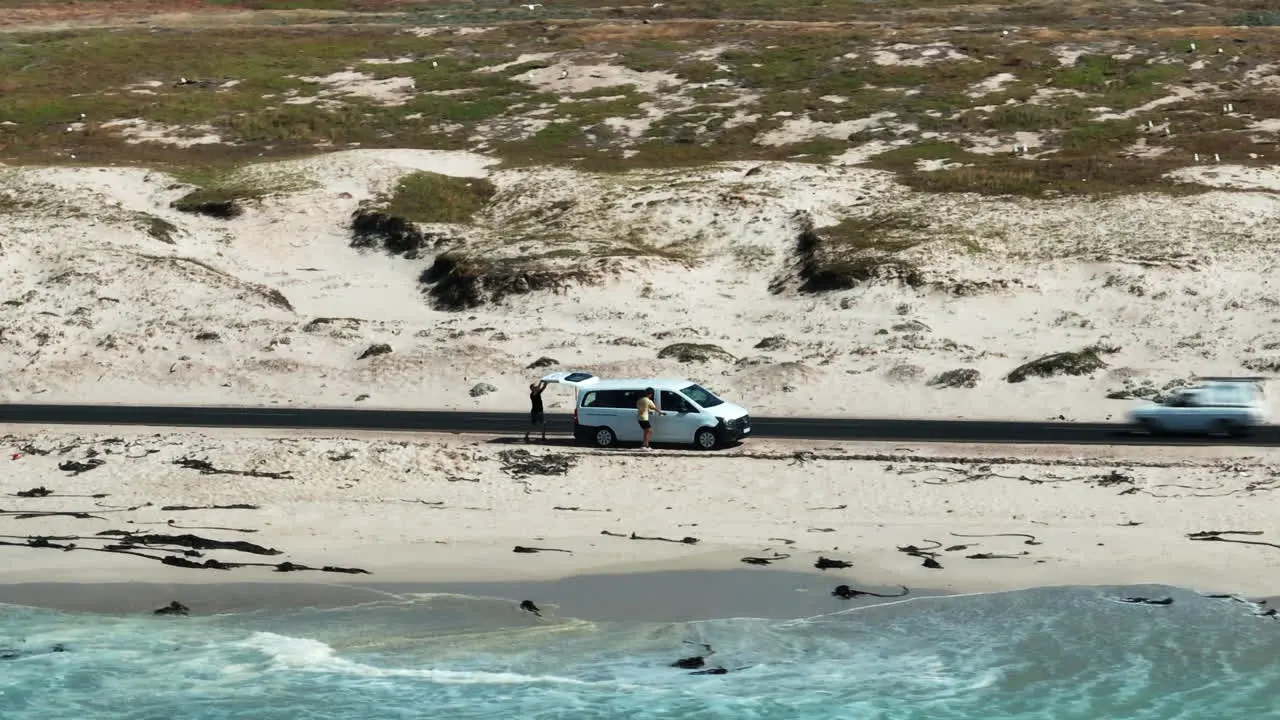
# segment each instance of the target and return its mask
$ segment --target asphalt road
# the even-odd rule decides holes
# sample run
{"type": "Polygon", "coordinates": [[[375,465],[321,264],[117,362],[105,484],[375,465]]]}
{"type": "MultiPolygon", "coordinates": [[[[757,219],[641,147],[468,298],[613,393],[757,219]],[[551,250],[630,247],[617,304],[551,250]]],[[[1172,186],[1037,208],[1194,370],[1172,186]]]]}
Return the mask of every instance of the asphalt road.
{"type": "MultiPolygon", "coordinates": [[[[98,425],[135,425],[165,427],[217,427],[446,432],[522,436],[528,422],[526,413],[457,411],[424,411],[371,409],[236,407],[0,404],[0,423],[55,425],[79,424],[98,425]]],[[[1123,424],[1107,423],[1027,422],[794,417],[752,417],[753,438],[828,440],[857,440],[1012,444],[1157,445],[1221,445],[1280,446],[1280,427],[1262,427],[1247,439],[1155,437],[1132,433],[1123,424]]],[[[572,422],[570,414],[548,414],[548,432],[556,434],[571,434],[572,422]]]]}

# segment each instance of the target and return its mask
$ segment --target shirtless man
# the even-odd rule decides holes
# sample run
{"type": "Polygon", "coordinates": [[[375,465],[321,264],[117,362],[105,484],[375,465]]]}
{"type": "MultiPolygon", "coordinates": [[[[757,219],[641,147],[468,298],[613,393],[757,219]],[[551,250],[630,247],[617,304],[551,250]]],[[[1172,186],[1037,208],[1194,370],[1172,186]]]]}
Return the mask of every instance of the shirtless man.
{"type": "Polygon", "coordinates": [[[666,413],[658,409],[654,400],[654,390],[650,388],[645,391],[645,395],[641,397],[637,403],[638,420],[644,434],[643,438],[642,450],[652,450],[650,443],[652,428],[649,419],[651,412],[656,412],[660,415],[665,415],[666,413]]]}

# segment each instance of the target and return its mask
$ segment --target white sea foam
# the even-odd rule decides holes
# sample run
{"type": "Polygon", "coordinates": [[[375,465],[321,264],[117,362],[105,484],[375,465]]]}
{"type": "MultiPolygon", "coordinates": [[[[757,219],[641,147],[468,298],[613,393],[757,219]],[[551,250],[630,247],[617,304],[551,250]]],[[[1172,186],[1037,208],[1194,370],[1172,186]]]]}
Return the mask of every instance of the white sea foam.
{"type": "MultiPolygon", "coordinates": [[[[242,642],[242,646],[257,650],[269,656],[280,668],[342,674],[355,676],[393,678],[419,678],[443,684],[481,684],[502,685],[548,683],[583,686],[602,685],[572,678],[547,675],[529,675],[511,672],[494,672],[470,670],[450,670],[426,668],[381,668],[340,658],[329,645],[315,640],[285,636],[267,632],[258,632],[242,642]]],[[[639,689],[635,686],[610,683],[611,687],[619,689],[639,689]]]]}

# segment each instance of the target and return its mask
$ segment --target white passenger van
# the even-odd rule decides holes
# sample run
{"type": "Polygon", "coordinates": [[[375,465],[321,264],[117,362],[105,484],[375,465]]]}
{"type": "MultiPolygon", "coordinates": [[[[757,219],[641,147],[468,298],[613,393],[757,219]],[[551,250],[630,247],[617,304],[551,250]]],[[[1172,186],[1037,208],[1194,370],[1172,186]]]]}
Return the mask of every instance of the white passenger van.
{"type": "Polygon", "coordinates": [[[587,372],[556,372],[541,378],[546,382],[575,388],[574,435],[576,440],[604,448],[643,440],[643,432],[638,422],[637,403],[648,388],[654,389],[654,402],[666,415],[651,414],[652,442],[666,444],[691,444],[700,449],[711,450],[739,440],[751,434],[750,419],[747,409],[723,400],[708,390],[689,380],[664,378],[603,380],[587,372]]]}

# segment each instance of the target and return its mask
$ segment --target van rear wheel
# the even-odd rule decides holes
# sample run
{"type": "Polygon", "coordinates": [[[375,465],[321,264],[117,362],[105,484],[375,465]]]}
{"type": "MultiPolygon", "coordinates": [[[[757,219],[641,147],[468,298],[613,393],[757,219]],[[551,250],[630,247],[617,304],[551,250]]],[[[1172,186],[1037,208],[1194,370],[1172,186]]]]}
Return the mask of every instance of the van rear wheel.
{"type": "Polygon", "coordinates": [[[601,427],[595,429],[594,436],[594,441],[596,446],[602,448],[613,447],[616,443],[616,435],[609,427],[601,427]]]}
{"type": "Polygon", "coordinates": [[[717,448],[719,444],[718,439],[714,431],[709,428],[701,428],[695,434],[694,439],[694,443],[697,448],[701,450],[713,450],[717,448]]]}

